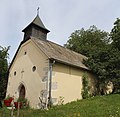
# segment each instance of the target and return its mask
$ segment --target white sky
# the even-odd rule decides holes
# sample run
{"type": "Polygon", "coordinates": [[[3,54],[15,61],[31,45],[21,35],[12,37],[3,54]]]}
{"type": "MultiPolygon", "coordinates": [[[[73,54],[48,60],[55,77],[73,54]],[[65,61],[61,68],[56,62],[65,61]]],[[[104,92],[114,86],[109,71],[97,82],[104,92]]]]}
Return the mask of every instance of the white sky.
{"type": "Polygon", "coordinates": [[[96,25],[99,29],[104,30],[110,32],[113,26],[113,24],[116,19],[116,18],[120,17],[120,0],[0,0],[0,45],[4,47],[5,46],[11,46],[9,53],[10,53],[10,60],[11,60],[15,53],[19,45],[23,38],[22,28],[23,30],[35,17],[37,13],[37,8],[40,7],[40,17],[46,27],[47,28],[51,31],[48,35],[48,39],[61,45],[65,44],[72,32],[75,30],[83,28],[87,29],[92,25],[96,25]]]}

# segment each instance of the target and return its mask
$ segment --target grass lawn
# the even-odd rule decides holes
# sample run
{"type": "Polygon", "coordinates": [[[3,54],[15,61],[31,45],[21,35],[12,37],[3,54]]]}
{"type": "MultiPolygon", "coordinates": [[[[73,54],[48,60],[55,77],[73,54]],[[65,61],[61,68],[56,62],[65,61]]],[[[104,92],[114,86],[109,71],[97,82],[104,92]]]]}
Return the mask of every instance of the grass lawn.
{"type": "MultiPolygon", "coordinates": [[[[53,106],[51,109],[47,110],[38,110],[28,109],[20,110],[20,117],[120,117],[120,94],[111,94],[113,95],[102,96],[98,96],[87,99],[81,100],[77,100],[79,101],[69,103],[65,105],[57,106],[53,106]]],[[[9,117],[10,110],[4,109],[5,116],[3,117],[9,117]]],[[[0,117],[2,117],[3,109],[0,109],[0,117]]]]}

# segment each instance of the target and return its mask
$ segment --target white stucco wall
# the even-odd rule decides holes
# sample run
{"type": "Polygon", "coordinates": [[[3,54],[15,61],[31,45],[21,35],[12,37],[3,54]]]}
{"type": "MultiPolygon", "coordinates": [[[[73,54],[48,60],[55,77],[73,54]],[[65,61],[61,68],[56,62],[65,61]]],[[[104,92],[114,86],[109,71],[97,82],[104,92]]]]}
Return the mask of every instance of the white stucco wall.
{"type": "Polygon", "coordinates": [[[7,91],[7,96],[9,93],[11,97],[12,96],[14,95],[17,99],[19,95],[18,88],[22,82],[22,84],[24,84],[26,90],[26,94],[25,97],[30,101],[30,105],[35,108],[36,108],[38,103],[39,103],[39,98],[41,90],[45,90],[46,88],[46,83],[41,80],[47,75],[48,60],[46,56],[39,50],[31,40],[30,40],[26,42],[25,42],[20,48],[16,57],[10,69],[9,73],[9,77],[7,91]],[[36,71],[33,72],[32,69],[33,66],[36,66],[36,71]],[[14,75],[14,72],[16,72],[16,75],[14,75]],[[26,51],[26,56],[25,54],[26,51]]]}

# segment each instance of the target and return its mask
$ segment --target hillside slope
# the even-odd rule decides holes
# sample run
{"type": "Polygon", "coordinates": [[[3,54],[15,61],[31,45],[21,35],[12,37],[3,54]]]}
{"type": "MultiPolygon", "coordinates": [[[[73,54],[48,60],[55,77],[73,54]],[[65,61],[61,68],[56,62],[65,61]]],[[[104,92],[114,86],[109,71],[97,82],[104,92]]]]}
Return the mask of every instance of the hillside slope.
{"type": "MultiPolygon", "coordinates": [[[[47,110],[38,110],[28,109],[24,109],[20,111],[20,116],[23,117],[23,116],[26,117],[120,117],[120,94],[111,94],[113,95],[102,96],[98,96],[87,99],[81,100],[77,100],[79,101],[69,103],[65,105],[57,106],[53,106],[51,109],[47,110]]],[[[2,112],[1,109],[0,112],[2,112]]]]}

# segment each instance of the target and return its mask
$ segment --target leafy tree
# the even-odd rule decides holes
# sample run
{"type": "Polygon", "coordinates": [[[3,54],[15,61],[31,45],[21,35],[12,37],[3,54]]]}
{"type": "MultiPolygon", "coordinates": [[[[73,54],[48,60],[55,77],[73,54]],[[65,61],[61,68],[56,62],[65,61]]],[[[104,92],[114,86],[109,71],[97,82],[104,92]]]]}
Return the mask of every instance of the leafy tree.
{"type": "Polygon", "coordinates": [[[95,51],[101,49],[99,48],[104,48],[105,45],[109,43],[108,33],[104,31],[102,31],[96,28],[98,27],[95,26],[90,26],[90,28],[86,30],[83,27],[81,30],[77,30],[70,35],[72,36],[70,36],[68,41],[67,42],[64,46],[72,50],[82,54],[88,56],[88,57],[92,55],[90,54],[94,54],[95,51]]]}
{"type": "Polygon", "coordinates": [[[114,26],[111,31],[110,34],[110,38],[112,41],[111,46],[111,50],[115,50],[114,51],[112,58],[112,63],[111,64],[112,68],[111,72],[112,70],[112,74],[114,74],[113,78],[114,76],[114,83],[117,88],[115,89],[120,90],[120,20],[118,17],[114,23],[114,26]]]}
{"type": "Polygon", "coordinates": [[[7,60],[8,56],[8,51],[10,47],[6,47],[8,48],[4,47],[4,48],[0,46],[0,99],[3,99],[5,97],[7,82],[7,74],[8,64],[7,60]]]}
{"type": "Polygon", "coordinates": [[[119,51],[120,49],[120,19],[118,17],[117,20],[114,22],[114,26],[112,30],[111,29],[110,38],[112,40],[112,44],[113,48],[118,48],[119,51]]]}
{"type": "Polygon", "coordinates": [[[110,44],[109,46],[107,46],[104,48],[103,48],[95,53],[90,57],[89,57],[87,61],[84,61],[84,62],[93,73],[96,74],[98,82],[98,84],[97,86],[99,90],[100,86],[99,88],[100,85],[99,84],[103,84],[108,81],[112,81],[114,84],[115,90],[118,89],[116,90],[120,89],[120,85],[119,87],[120,81],[120,52],[116,49],[111,48],[110,44]]]}

